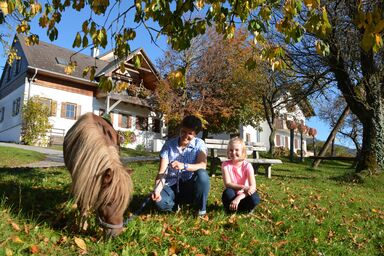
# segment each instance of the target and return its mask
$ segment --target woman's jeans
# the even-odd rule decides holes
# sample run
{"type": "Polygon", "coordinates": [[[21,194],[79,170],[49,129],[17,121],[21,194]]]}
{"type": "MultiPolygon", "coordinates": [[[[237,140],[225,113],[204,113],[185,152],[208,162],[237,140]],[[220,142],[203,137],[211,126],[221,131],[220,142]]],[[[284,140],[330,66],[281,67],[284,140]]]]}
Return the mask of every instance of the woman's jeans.
{"type": "MultiPolygon", "coordinates": [[[[260,198],[256,191],[251,196],[247,196],[240,201],[237,211],[243,212],[247,212],[252,211],[260,202],[260,198]]],[[[231,188],[226,188],[223,193],[222,196],[222,202],[226,211],[228,212],[231,211],[229,207],[231,203],[237,196],[236,190],[235,190],[231,188]]]]}
{"type": "Polygon", "coordinates": [[[209,189],[210,191],[210,186],[209,175],[205,169],[200,169],[195,171],[191,179],[186,181],[179,181],[179,193],[177,190],[177,184],[170,186],[165,185],[163,189],[160,194],[162,199],[156,203],[157,208],[162,211],[177,211],[178,205],[184,203],[193,204],[197,207],[199,211],[204,212],[206,211],[209,189]]]}

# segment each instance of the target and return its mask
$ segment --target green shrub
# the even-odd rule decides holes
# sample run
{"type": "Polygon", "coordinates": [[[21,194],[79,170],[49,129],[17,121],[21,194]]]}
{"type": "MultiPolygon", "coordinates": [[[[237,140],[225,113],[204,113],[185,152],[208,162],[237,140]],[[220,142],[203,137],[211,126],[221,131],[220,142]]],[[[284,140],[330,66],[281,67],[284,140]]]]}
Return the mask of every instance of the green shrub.
{"type": "Polygon", "coordinates": [[[50,112],[49,108],[41,102],[39,96],[35,96],[30,98],[23,107],[22,112],[22,121],[23,119],[22,128],[22,142],[27,145],[31,145],[40,144],[46,145],[48,143],[48,139],[46,135],[48,131],[53,126],[49,122],[49,118],[50,112]]]}
{"type": "Polygon", "coordinates": [[[122,146],[126,146],[127,145],[135,142],[136,140],[136,136],[134,132],[129,130],[125,131],[119,130],[118,133],[120,137],[120,143],[122,146]]]}

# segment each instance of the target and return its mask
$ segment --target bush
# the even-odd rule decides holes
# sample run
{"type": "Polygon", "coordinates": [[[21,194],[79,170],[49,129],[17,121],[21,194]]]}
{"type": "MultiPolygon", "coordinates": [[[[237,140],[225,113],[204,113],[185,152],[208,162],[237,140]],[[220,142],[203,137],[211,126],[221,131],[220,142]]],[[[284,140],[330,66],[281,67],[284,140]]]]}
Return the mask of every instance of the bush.
{"type": "Polygon", "coordinates": [[[285,157],[289,156],[289,149],[282,146],[278,147],[275,147],[274,154],[273,152],[273,157],[277,158],[281,157],[285,157]]]}
{"type": "Polygon", "coordinates": [[[48,143],[47,134],[48,130],[52,128],[52,126],[49,122],[49,117],[50,113],[49,108],[45,105],[41,103],[40,98],[36,96],[29,99],[23,107],[22,112],[22,118],[23,122],[22,127],[22,142],[27,145],[32,145],[41,144],[45,145],[48,143]]]}
{"type": "Polygon", "coordinates": [[[135,142],[136,140],[136,136],[134,132],[129,130],[125,131],[119,130],[118,132],[120,139],[120,143],[122,146],[126,146],[127,145],[135,142]]]}
{"type": "Polygon", "coordinates": [[[145,146],[142,144],[140,144],[136,146],[136,150],[142,152],[146,151],[145,150],[145,146]]]}

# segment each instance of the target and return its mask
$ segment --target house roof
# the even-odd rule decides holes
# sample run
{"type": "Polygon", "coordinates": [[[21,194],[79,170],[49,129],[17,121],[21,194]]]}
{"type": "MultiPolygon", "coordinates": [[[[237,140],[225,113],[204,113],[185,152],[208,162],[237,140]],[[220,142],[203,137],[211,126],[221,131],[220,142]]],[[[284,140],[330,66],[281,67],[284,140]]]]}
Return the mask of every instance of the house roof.
{"type": "Polygon", "coordinates": [[[25,55],[28,66],[60,74],[67,76],[67,75],[64,71],[65,67],[69,62],[71,60],[77,62],[77,66],[71,76],[83,79],[83,69],[88,66],[96,66],[96,72],[102,69],[109,64],[108,62],[92,57],[92,56],[80,53],[61,47],[48,43],[41,41],[37,44],[32,46],[27,46],[25,42],[25,37],[21,35],[16,35],[18,41],[19,40],[20,44],[25,55]]]}
{"type": "MultiPolygon", "coordinates": [[[[42,70],[62,75],[68,77],[64,70],[66,65],[71,61],[77,61],[77,66],[74,71],[69,76],[80,79],[88,79],[88,77],[83,77],[83,70],[88,66],[96,66],[96,72],[95,77],[98,77],[102,75],[110,75],[119,68],[120,59],[115,59],[111,57],[113,52],[108,52],[100,57],[95,58],[90,55],[83,54],[72,50],[57,46],[53,44],[41,41],[37,45],[29,46],[26,45],[26,38],[22,35],[17,35],[16,37],[20,44],[25,55],[28,66],[42,70]]],[[[142,48],[138,48],[125,58],[126,65],[132,69],[136,69],[132,62],[134,56],[139,54],[141,61],[141,67],[137,69],[144,81],[145,86],[149,89],[154,89],[159,78],[155,67],[142,48]]]]}

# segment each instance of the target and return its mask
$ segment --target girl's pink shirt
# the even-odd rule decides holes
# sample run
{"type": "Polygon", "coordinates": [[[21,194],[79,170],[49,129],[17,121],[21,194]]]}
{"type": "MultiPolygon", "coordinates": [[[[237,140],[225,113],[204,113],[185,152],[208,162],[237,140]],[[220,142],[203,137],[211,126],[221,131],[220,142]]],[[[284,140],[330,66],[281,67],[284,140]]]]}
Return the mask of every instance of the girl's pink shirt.
{"type": "Polygon", "coordinates": [[[225,173],[228,178],[229,175],[231,182],[232,183],[236,183],[234,184],[249,186],[248,177],[249,179],[250,174],[253,169],[252,165],[248,162],[244,160],[241,165],[237,167],[233,165],[231,160],[229,160],[222,163],[222,169],[225,173]]]}

